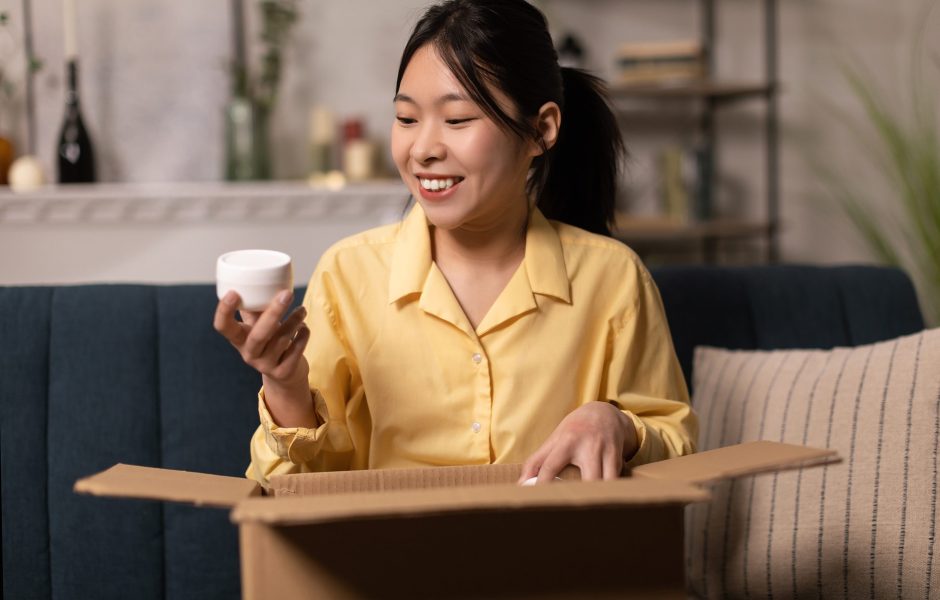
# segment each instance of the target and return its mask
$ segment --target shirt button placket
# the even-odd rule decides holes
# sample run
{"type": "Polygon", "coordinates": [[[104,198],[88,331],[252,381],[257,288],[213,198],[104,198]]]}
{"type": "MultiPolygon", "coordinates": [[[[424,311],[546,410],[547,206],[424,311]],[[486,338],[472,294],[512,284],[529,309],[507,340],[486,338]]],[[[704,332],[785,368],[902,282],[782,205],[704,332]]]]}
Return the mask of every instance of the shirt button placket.
{"type": "MultiPolygon", "coordinates": [[[[484,362],[484,354],[480,351],[471,353],[471,360],[477,367],[476,379],[477,399],[478,404],[474,411],[475,418],[470,427],[473,434],[478,434],[484,431],[484,423],[488,422],[492,403],[490,373],[484,362]]],[[[477,442],[481,455],[489,456],[489,447],[488,436],[482,436],[477,442]]]]}

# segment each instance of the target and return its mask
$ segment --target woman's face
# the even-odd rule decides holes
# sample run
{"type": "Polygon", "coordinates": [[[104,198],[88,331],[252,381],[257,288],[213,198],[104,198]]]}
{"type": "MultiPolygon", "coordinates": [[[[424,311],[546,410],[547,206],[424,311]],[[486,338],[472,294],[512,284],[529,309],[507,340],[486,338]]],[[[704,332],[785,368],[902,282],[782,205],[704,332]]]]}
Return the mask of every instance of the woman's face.
{"type": "MultiPolygon", "coordinates": [[[[526,210],[525,182],[532,157],[529,144],[504,131],[475,104],[431,46],[424,46],[415,53],[405,70],[395,102],[396,117],[391,134],[391,152],[402,179],[425,211],[430,222],[436,227],[447,230],[481,231],[491,228],[509,215],[526,210]]],[[[514,114],[508,98],[498,90],[494,90],[494,96],[508,114],[514,114]]]]}

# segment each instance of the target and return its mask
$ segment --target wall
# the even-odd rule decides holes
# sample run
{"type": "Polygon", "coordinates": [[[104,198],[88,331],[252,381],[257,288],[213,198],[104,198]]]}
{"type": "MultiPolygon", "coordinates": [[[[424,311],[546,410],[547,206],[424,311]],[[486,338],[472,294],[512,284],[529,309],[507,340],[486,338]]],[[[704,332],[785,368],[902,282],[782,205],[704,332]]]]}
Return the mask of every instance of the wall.
{"type": "MultiPolygon", "coordinates": [[[[226,66],[231,47],[228,1],[79,0],[78,16],[84,110],[101,157],[102,179],[125,182],[218,180],[221,172],[222,108],[229,93],[226,66]]],[[[847,55],[860,58],[886,84],[901,86],[911,37],[924,3],[916,0],[889,3],[878,0],[794,0],[780,3],[782,174],[782,247],[784,260],[826,263],[869,260],[869,254],[842,215],[825,198],[812,165],[821,157],[875,189],[880,185],[853,133],[836,122],[827,106],[835,106],[853,116],[860,112],[842,81],[838,65],[847,55]]],[[[318,102],[334,107],[343,115],[363,115],[370,134],[385,143],[392,116],[391,97],[401,48],[425,1],[421,0],[307,0],[301,3],[303,17],[288,52],[286,74],[274,126],[277,175],[287,178],[303,177],[307,165],[306,136],[309,107],[318,102]]],[[[620,41],[694,36],[699,28],[694,0],[541,0],[555,31],[574,30],[587,42],[591,67],[606,76],[613,76],[610,58],[620,41]]],[[[722,211],[762,216],[764,162],[760,140],[762,110],[758,102],[729,108],[721,117],[722,211]]],[[[36,52],[47,64],[36,79],[39,155],[51,173],[53,149],[62,110],[62,29],[60,0],[33,0],[36,52]]],[[[718,74],[735,80],[762,76],[759,2],[719,0],[718,74]]],[[[640,212],[652,210],[651,155],[664,140],[648,133],[641,121],[624,132],[635,156],[630,168],[632,201],[640,212]]],[[[23,140],[22,105],[16,102],[5,118],[23,140]]],[[[935,52],[940,41],[940,15],[935,11],[927,26],[935,52]]],[[[0,5],[19,23],[19,1],[4,0],[0,5]]],[[[249,26],[256,34],[257,18],[249,26]]]]}

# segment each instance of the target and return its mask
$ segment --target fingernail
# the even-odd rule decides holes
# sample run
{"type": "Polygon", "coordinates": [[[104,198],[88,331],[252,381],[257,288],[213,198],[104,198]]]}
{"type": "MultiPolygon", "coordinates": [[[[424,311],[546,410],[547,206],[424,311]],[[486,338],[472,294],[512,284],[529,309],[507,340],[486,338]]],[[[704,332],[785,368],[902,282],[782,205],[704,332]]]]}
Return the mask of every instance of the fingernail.
{"type": "Polygon", "coordinates": [[[223,298],[223,302],[228,305],[235,305],[237,301],[237,295],[234,291],[230,291],[225,294],[223,298]]]}
{"type": "Polygon", "coordinates": [[[285,305],[290,303],[293,294],[291,290],[285,290],[280,292],[277,298],[280,303],[285,305]]]}

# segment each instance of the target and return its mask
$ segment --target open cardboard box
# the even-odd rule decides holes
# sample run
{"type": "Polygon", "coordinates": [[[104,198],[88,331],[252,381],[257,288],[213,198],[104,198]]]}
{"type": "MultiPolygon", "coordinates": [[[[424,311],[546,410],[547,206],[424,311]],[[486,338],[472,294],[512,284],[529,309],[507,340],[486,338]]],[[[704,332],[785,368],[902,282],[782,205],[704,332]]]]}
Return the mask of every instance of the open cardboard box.
{"type": "Polygon", "coordinates": [[[273,496],[262,496],[258,485],[246,479],[120,464],[75,483],[75,491],[95,495],[155,499],[231,508],[231,520],[239,526],[243,598],[250,599],[399,597],[418,598],[543,598],[586,597],[685,598],[683,508],[688,503],[709,501],[708,484],[728,478],[838,461],[834,451],[770,442],[752,442],[636,467],[628,477],[602,482],[566,481],[532,487],[517,486],[521,465],[490,465],[296,474],[272,477],[273,496]]]}

